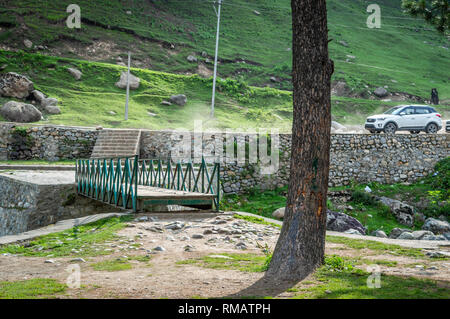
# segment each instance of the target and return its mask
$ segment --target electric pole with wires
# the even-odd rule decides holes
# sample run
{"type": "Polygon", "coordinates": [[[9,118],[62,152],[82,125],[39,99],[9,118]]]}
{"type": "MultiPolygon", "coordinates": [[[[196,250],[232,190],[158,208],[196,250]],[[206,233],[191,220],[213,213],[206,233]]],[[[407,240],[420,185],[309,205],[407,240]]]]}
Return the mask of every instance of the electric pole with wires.
{"type": "Polygon", "coordinates": [[[217,73],[217,65],[218,53],[219,37],[220,17],[222,0],[218,0],[218,9],[216,10],[215,4],[215,0],[213,6],[216,14],[217,16],[217,31],[216,36],[215,57],[214,64],[213,85],[212,94],[211,113],[211,118],[215,117],[214,116],[215,96],[216,79],[217,73]]]}

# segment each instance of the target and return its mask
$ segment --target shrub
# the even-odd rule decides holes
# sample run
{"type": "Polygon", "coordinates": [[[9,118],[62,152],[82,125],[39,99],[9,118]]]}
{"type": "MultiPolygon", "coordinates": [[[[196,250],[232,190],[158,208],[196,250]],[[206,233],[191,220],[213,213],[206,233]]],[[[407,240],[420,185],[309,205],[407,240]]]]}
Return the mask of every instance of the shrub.
{"type": "Polygon", "coordinates": [[[369,205],[373,206],[377,205],[377,202],[373,196],[369,194],[362,191],[356,190],[355,189],[352,193],[352,200],[357,203],[365,205],[369,205]]]}

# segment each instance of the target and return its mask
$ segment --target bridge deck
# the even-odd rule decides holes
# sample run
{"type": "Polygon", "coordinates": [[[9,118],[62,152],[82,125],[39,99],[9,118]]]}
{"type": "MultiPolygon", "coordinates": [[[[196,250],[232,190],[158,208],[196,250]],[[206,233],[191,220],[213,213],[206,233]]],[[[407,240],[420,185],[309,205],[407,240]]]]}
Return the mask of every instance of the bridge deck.
{"type": "Polygon", "coordinates": [[[196,192],[183,191],[156,187],[138,185],[137,198],[139,210],[141,210],[148,206],[155,205],[179,205],[197,208],[209,209],[213,206],[213,202],[216,195],[196,192]]]}

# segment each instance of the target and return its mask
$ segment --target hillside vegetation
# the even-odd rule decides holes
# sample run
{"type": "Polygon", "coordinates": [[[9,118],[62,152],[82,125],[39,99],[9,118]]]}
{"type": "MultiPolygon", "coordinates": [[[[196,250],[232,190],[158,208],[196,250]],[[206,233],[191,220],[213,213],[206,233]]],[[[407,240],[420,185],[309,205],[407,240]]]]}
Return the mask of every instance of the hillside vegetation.
{"type": "MultiPolygon", "coordinates": [[[[20,0],[12,1],[0,0],[0,50],[0,62],[8,66],[2,72],[13,71],[27,75],[43,93],[61,100],[62,114],[48,117],[46,121],[59,124],[84,125],[102,125],[106,127],[192,128],[194,119],[208,119],[211,95],[211,77],[215,39],[216,17],[210,1],[190,0],[79,0],[82,20],[81,29],[69,29],[66,25],[66,7],[72,0],[20,0]],[[140,89],[131,92],[130,121],[123,122],[125,92],[113,86],[124,67],[116,64],[121,60],[125,62],[128,50],[132,52],[133,73],[142,79],[140,89]],[[171,95],[180,93],[187,94],[188,102],[185,107],[163,106],[159,103],[171,95]],[[73,65],[83,72],[82,81],[75,81],[65,69],[73,65]],[[29,49],[24,46],[23,39],[30,39],[34,46],[29,49]],[[199,62],[187,62],[187,55],[195,55],[199,62]]],[[[346,82],[345,93],[333,98],[333,118],[344,124],[361,124],[366,116],[383,110],[400,102],[377,99],[372,93],[375,88],[383,85],[390,92],[402,92],[428,99],[432,87],[438,88],[442,104],[450,105],[449,64],[450,58],[448,37],[439,34],[421,20],[404,15],[401,10],[399,1],[381,0],[377,2],[382,8],[382,29],[368,29],[366,25],[368,0],[328,0],[330,39],[330,54],[335,63],[334,83],[342,81],[346,82]]],[[[278,127],[286,132],[290,130],[292,109],[291,94],[285,91],[257,88],[268,86],[284,90],[291,90],[291,16],[289,0],[262,0],[256,1],[231,0],[223,2],[218,74],[222,79],[217,104],[216,119],[204,124],[208,127],[217,128],[278,127]]],[[[447,117],[449,107],[443,106],[438,110],[447,117]]]]}

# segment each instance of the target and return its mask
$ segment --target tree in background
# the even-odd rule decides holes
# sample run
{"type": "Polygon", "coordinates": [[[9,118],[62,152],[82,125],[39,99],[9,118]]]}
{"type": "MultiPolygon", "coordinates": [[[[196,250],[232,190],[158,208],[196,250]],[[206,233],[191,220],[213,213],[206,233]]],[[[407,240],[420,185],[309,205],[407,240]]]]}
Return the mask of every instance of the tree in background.
{"type": "Polygon", "coordinates": [[[284,280],[302,280],[319,266],[323,264],[325,243],[327,208],[326,204],[328,183],[330,144],[331,110],[330,81],[334,68],[328,54],[328,37],[326,0],[292,0],[293,58],[293,121],[289,187],[283,225],[269,268],[266,275],[273,278],[284,280]]]}
{"type": "Polygon", "coordinates": [[[450,21],[449,0],[402,0],[402,6],[406,12],[415,17],[419,16],[424,18],[428,22],[435,26],[437,30],[443,33],[448,32],[450,28],[450,21]]]}

